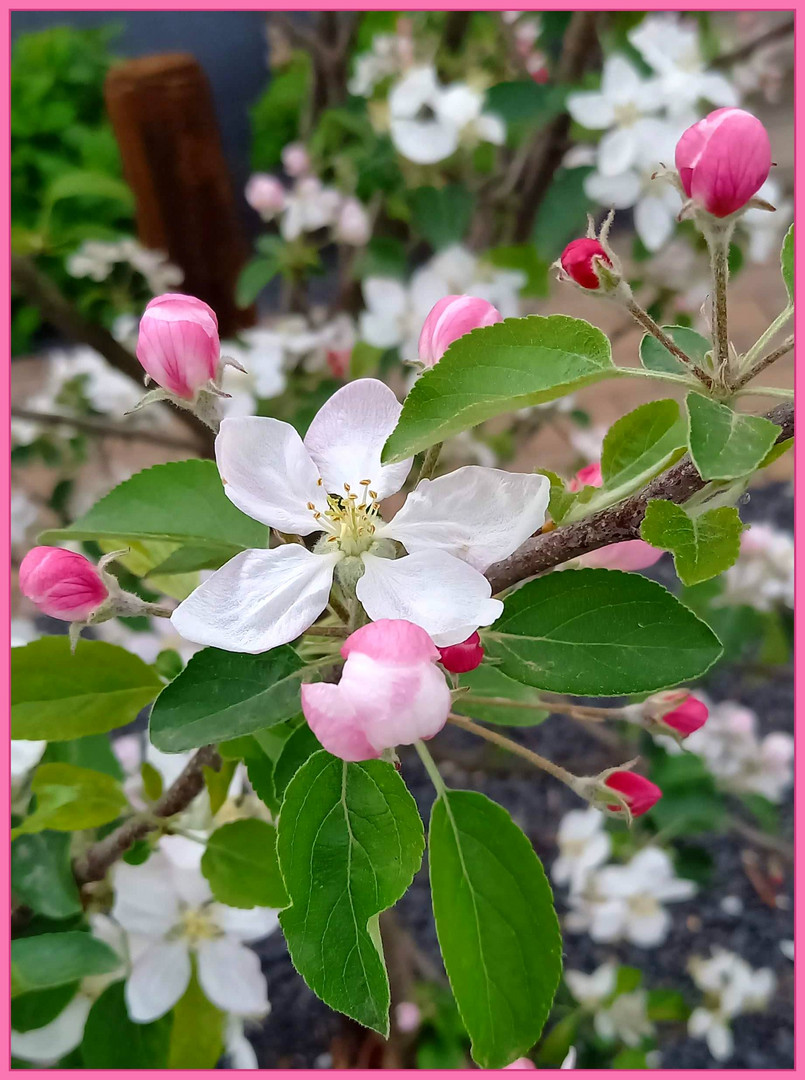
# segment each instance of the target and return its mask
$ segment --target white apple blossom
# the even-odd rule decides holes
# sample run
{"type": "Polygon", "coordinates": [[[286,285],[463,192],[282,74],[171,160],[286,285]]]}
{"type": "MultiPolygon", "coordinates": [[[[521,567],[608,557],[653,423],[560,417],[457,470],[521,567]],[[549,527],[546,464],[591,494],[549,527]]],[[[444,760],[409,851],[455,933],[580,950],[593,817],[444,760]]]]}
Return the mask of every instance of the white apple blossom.
{"type": "Polygon", "coordinates": [[[13,617],[10,621],[10,645],[12,648],[24,645],[37,639],[40,635],[33,620],[29,618],[21,617],[13,617]]]}
{"type": "Polygon", "coordinates": [[[705,1002],[691,1013],[688,1022],[688,1033],[695,1038],[705,1039],[711,1054],[718,1061],[726,1061],[731,1057],[734,1049],[731,1021],[740,1014],[765,1010],[776,987],[776,978],[770,968],[753,969],[743,958],[726,949],[714,947],[709,958],[693,956],[687,966],[695,985],[705,993],[705,1002]]]}
{"type": "Polygon", "coordinates": [[[30,531],[39,518],[40,508],[22,488],[12,488],[9,507],[10,521],[10,541],[12,548],[24,547],[28,543],[30,531]]]}
{"type": "Polygon", "coordinates": [[[566,928],[572,932],[587,932],[595,942],[610,942],[624,940],[645,948],[655,947],[664,941],[671,926],[671,918],[663,904],[691,898],[697,891],[694,883],[676,876],[671,860],[666,852],[656,847],[647,847],[640,851],[626,865],[608,865],[596,871],[590,878],[583,892],[569,896],[570,911],[565,920],[566,928]]]}
{"type": "Polygon", "coordinates": [[[564,972],[564,978],[571,993],[578,1003],[588,1010],[595,1011],[615,992],[617,980],[618,965],[610,961],[603,964],[589,975],[577,970],[569,969],[564,972]]]}
{"type": "Polygon", "coordinates": [[[119,862],[112,873],[115,892],[112,916],[127,933],[131,970],[126,981],[125,998],[131,1020],[146,1024],[165,1014],[183,995],[190,980],[194,955],[201,989],[220,1010],[239,1016],[264,1016],[270,1009],[258,956],[245,944],[265,938],[278,927],[277,913],[269,908],[235,909],[216,902],[199,866],[204,846],[181,836],[162,837],[159,848],[145,863],[135,866],[119,862]]]}
{"type": "Polygon", "coordinates": [[[651,1038],[655,1033],[655,1028],[647,1013],[648,996],[644,988],[617,995],[607,1008],[599,1009],[595,1014],[593,1023],[596,1031],[600,1037],[609,1041],[617,1040],[630,1047],[638,1047],[645,1038],[651,1038]]]}
{"type": "Polygon", "coordinates": [[[399,75],[412,63],[413,57],[412,39],[408,34],[375,34],[372,39],[370,49],[357,55],[353,63],[353,73],[347,84],[350,94],[362,97],[371,97],[377,85],[385,79],[399,75]]]}
{"type": "Polygon", "coordinates": [[[67,350],[54,350],[48,354],[49,368],[47,387],[45,392],[58,407],[58,400],[66,384],[75,382],[79,385],[83,397],[96,412],[118,416],[134,407],[141,397],[142,389],[136,382],[114,369],[94,350],[86,345],[67,350]]]}
{"type": "Polygon", "coordinates": [[[335,223],[342,201],[342,195],[335,189],[324,185],[316,176],[303,176],[298,179],[291,190],[287,194],[285,206],[280,221],[280,233],[285,240],[295,240],[305,233],[314,232],[335,223]]]}
{"type": "Polygon", "coordinates": [[[70,275],[77,278],[87,277],[96,282],[105,281],[119,264],[127,264],[143,276],[150,291],[154,295],[172,291],[183,282],[184,275],[181,269],[170,262],[167,255],[163,252],[146,248],[133,238],[129,237],[116,241],[87,240],[66,259],[66,269],[70,275]]]}
{"type": "Polygon", "coordinates": [[[748,209],[740,219],[740,224],[749,236],[748,256],[753,262],[764,263],[778,257],[783,237],[791,222],[793,214],[793,200],[783,196],[782,188],[776,179],[770,177],[755,194],[757,198],[763,199],[775,206],[776,212],[772,213],[758,209],[748,209]]]}
{"type": "Polygon", "coordinates": [[[792,609],[794,605],[794,547],[793,536],[766,523],[756,523],[742,533],[740,553],[737,562],[724,574],[725,590],[721,600],[724,604],[752,606],[762,611],[768,611],[781,606],[792,609]]]}
{"type": "Polygon", "coordinates": [[[295,639],[314,622],[327,604],[337,567],[339,583],[354,591],[371,619],[405,619],[422,626],[440,646],[461,642],[477,628],[494,622],[502,610],[483,574],[489,565],[507,556],[543,523],[548,497],[548,479],[536,474],[515,474],[471,465],[435,480],[422,480],[390,524],[379,516],[379,502],[400,489],[410,469],[411,459],[387,466],[380,463],[382,449],[402,410],[392,391],[378,380],[364,379],[349,383],[334,394],[314,418],[303,441],[291,425],[266,417],[223,420],[215,451],[226,494],[244,512],[279,532],[319,537],[312,550],[296,543],[242,552],[211,576],[174,611],[171,621],[190,640],[238,652],[260,653],[295,639]],[[408,553],[398,558],[401,543],[408,553]]]}
{"type": "Polygon", "coordinates": [[[661,98],[670,115],[686,114],[703,101],[717,107],[738,105],[739,97],[735,88],[722,73],[707,70],[699,42],[699,29],[695,20],[668,11],[648,14],[628,35],[629,40],[656,75],[661,98]]]}
{"type": "Polygon", "coordinates": [[[607,860],[611,851],[611,838],[604,828],[605,818],[603,813],[591,806],[585,810],[573,810],[564,815],[559,824],[557,835],[559,854],[551,869],[551,877],[556,884],[569,886],[571,892],[578,892],[583,889],[591,873],[607,860]]]}

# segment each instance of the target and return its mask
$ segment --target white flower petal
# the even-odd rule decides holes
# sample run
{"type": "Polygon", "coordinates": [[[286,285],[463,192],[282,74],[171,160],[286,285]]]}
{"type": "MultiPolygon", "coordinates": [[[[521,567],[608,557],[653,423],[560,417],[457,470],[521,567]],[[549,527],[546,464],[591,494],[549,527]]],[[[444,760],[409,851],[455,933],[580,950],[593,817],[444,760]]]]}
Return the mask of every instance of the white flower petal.
{"type": "Polygon", "coordinates": [[[274,549],[248,550],[237,555],[217,571],[174,610],[171,620],[177,631],[190,641],[235,652],[260,653],[293,640],[311,625],[326,606],[332,584],[333,571],[341,553],[315,554],[298,544],[287,544],[274,549]]]}
{"type": "Polygon", "coordinates": [[[653,195],[646,195],[637,202],[634,213],[636,230],[645,247],[650,251],[658,251],[670,237],[674,231],[675,221],[674,215],[667,202],[660,197],[653,195]]]}
{"type": "Polygon", "coordinates": [[[240,941],[247,942],[260,940],[268,936],[278,928],[279,923],[277,911],[271,908],[257,907],[250,909],[238,909],[218,904],[213,907],[212,914],[217,925],[223,930],[225,934],[240,941]]]}
{"type": "Polygon", "coordinates": [[[227,1019],[224,1037],[225,1051],[229,1066],[232,1070],[258,1069],[259,1066],[254,1048],[246,1036],[245,1036],[243,1022],[240,1018],[230,1015],[227,1019]]]}
{"type": "Polygon", "coordinates": [[[170,866],[165,856],[157,852],[141,865],[135,866],[120,861],[115,867],[113,874],[115,897],[111,913],[114,920],[130,933],[138,933],[153,937],[160,937],[168,933],[177,922],[179,910],[179,899],[173,883],[170,866]]]}
{"type": "Polygon", "coordinates": [[[11,1030],[10,1047],[12,1056],[22,1060],[43,1065],[57,1061],[75,1049],[82,1042],[86,1020],[91,1006],[90,999],[79,992],[54,1020],[40,1028],[22,1032],[11,1030]]]}
{"type": "Polygon", "coordinates": [[[612,103],[603,93],[595,92],[577,92],[569,95],[566,103],[568,112],[575,121],[588,129],[595,130],[609,128],[615,122],[615,111],[612,103]]]}
{"type": "Polygon", "coordinates": [[[637,154],[637,132],[635,126],[626,126],[613,129],[605,134],[599,142],[597,158],[598,168],[601,174],[608,177],[616,176],[626,171],[634,164],[637,154]]]}
{"type": "Polygon", "coordinates": [[[601,90],[603,96],[610,102],[614,104],[625,104],[631,102],[640,105],[639,97],[642,80],[638,72],[626,58],[619,54],[614,54],[606,58],[602,69],[601,90]]]}
{"type": "Polygon", "coordinates": [[[269,1009],[266,980],[262,973],[258,955],[243,945],[223,937],[202,942],[197,953],[199,982],[204,993],[214,1005],[226,1012],[238,1015],[256,1016],[266,1013],[269,1009]]]}
{"type": "Polygon", "coordinates": [[[178,940],[173,942],[161,941],[153,944],[135,960],[125,987],[125,999],[130,1018],[136,1023],[149,1023],[162,1016],[172,1008],[185,992],[191,978],[191,962],[187,944],[183,941],[178,940]]]}
{"type": "Polygon", "coordinates": [[[434,480],[422,480],[391,523],[381,528],[378,534],[391,536],[402,543],[411,554],[437,548],[461,559],[483,573],[490,565],[507,557],[544,523],[550,492],[548,477],[536,474],[515,473],[478,466],[467,466],[434,480]]]}
{"type": "Polygon", "coordinates": [[[298,433],[291,425],[269,417],[236,417],[224,419],[215,443],[217,464],[228,498],[241,510],[256,520],[285,532],[307,535],[320,529],[307,505],[312,502],[318,510],[326,510],[318,471],[298,433]]]}
{"type": "Polygon", "coordinates": [[[305,447],[320,471],[327,492],[343,496],[345,483],[360,498],[364,490],[360,481],[371,480],[370,488],[381,499],[398,491],[405,481],[412,464],[412,457],[394,465],[381,466],[380,457],[384,444],[397,424],[402,408],[392,390],[377,379],[359,379],[345,385],[334,394],[319,411],[311,423],[305,438],[305,447]]]}
{"type": "Polygon", "coordinates": [[[721,107],[734,107],[739,105],[739,95],[732,83],[723,75],[717,72],[708,71],[700,74],[697,79],[700,96],[712,104],[721,107]]]}
{"type": "Polygon", "coordinates": [[[459,146],[459,130],[448,121],[431,120],[421,121],[413,119],[397,118],[392,117],[390,124],[390,134],[395,147],[402,156],[417,164],[435,164],[451,156],[459,146]]]}
{"type": "Polygon", "coordinates": [[[365,303],[372,313],[379,315],[389,321],[393,321],[405,313],[407,306],[407,289],[397,278],[378,276],[370,276],[363,280],[361,287],[365,303]]]}
{"type": "Polygon", "coordinates": [[[603,206],[618,209],[623,209],[632,206],[638,199],[642,190],[642,180],[633,169],[614,177],[603,175],[599,172],[592,173],[584,180],[584,189],[589,198],[593,199],[603,206]]]}
{"type": "Polygon", "coordinates": [[[363,311],[359,319],[359,329],[361,339],[376,348],[387,349],[401,345],[403,338],[402,328],[400,322],[391,316],[371,311],[363,311]]]}
{"type": "Polygon", "coordinates": [[[490,625],[501,615],[503,604],[491,598],[491,588],[486,578],[467,564],[444,551],[431,549],[395,560],[382,559],[366,553],[362,557],[366,571],[357,584],[357,595],[371,619],[404,619],[422,627],[439,647],[462,642],[480,626],[490,625]]]}

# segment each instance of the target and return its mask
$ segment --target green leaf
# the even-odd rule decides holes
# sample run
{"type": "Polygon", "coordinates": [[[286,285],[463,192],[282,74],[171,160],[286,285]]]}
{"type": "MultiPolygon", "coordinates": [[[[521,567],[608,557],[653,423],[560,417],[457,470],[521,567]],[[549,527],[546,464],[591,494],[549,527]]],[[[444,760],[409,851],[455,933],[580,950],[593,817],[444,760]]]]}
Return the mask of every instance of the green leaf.
{"type": "Polygon", "coordinates": [[[433,248],[437,250],[462,241],[468,229],[472,215],[474,202],[473,196],[461,185],[451,184],[441,188],[426,186],[417,188],[411,193],[410,198],[413,214],[413,226],[433,248]]]}
{"type": "Polygon", "coordinates": [[[593,171],[592,167],[586,166],[575,168],[558,170],[539,209],[532,233],[532,239],[542,257],[549,261],[556,258],[571,239],[578,236],[586,211],[594,205],[584,191],[584,182],[593,171]]]}
{"type": "Polygon", "coordinates": [[[277,798],[282,799],[284,792],[296,773],[308,759],[322,748],[318,740],[308,725],[304,722],[290,736],[281,751],[275,765],[273,777],[277,798]]]}
{"type": "Polygon", "coordinates": [[[75,995],[78,988],[77,981],[53,988],[21,994],[11,1001],[11,1028],[17,1032],[26,1032],[46,1026],[58,1016],[75,995]]]}
{"type": "Polygon", "coordinates": [[[655,989],[649,991],[647,997],[647,1012],[649,1019],[655,1022],[683,1022],[687,1020],[690,1010],[683,995],[678,991],[671,989],[655,989]]]}
{"type": "Polygon", "coordinates": [[[165,540],[198,548],[240,550],[267,546],[268,532],[266,527],[246,516],[226,497],[215,462],[194,459],[153,466],[136,474],[113,489],[76,522],[65,529],[47,530],[40,538],[40,543],[57,543],[67,540],[113,540],[122,547],[134,540],[165,540]]]}
{"type": "Polygon", "coordinates": [[[604,485],[612,497],[619,491],[626,493],[644,485],[682,456],[687,443],[686,425],[681,417],[678,403],[670,398],[646,403],[623,416],[609,429],[603,443],[601,468],[604,485]]]}
{"type": "Polygon", "coordinates": [[[783,241],[781,252],[781,269],[783,280],[785,284],[790,302],[793,303],[794,299],[794,225],[792,224],[789,228],[783,241]]]}
{"type": "Polygon", "coordinates": [[[300,685],[304,676],[304,663],[290,646],[284,645],[265,653],[257,655],[238,654],[210,648],[197,653],[173,682],[165,688],[155,702],[150,718],[150,735],[153,745],[164,752],[174,753],[253,733],[295,716],[300,710],[300,685]]]}
{"type": "Polygon", "coordinates": [[[35,936],[15,939],[11,943],[11,994],[13,998],[21,994],[64,985],[88,976],[109,974],[120,966],[121,960],[108,945],[86,933],[79,931],[69,931],[61,933],[48,933],[35,936]]]}
{"type": "Polygon", "coordinates": [[[75,655],[71,654],[67,635],[55,637],[46,637],[11,650],[11,734],[14,739],[64,741],[87,735],[107,732],[132,721],[143,707],[153,700],[163,684],[151,667],[119,646],[92,640],[79,640],[75,655]]]}
{"type": "Polygon", "coordinates": [[[252,259],[244,266],[238,277],[235,294],[235,300],[238,308],[248,308],[262,291],[277,275],[280,271],[281,265],[278,259],[259,256],[252,259]]]}
{"type": "Polygon", "coordinates": [[[585,321],[560,315],[546,317],[533,315],[474,330],[453,342],[437,365],[424,373],[416,382],[407,396],[398,425],[383,450],[383,462],[397,462],[439,441],[500,414],[554,399],[615,373],[609,341],[602,332],[585,321]]]}
{"type": "Polygon", "coordinates": [[[31,782],[31,791],[36,797],[36,810],[11,832],[13,837],[45,830],[70,831],[93,828],[115,820],[127,806],[127,800],[118,782],[107,774],[69,764],[53,763],[38,766],[31,782]]]}
{"type": "Polygon", "coordinates": [[[150,1023],[136,1023],[129,1019],[124,996],[124,981],[119,981],[108,987],[93,1004],[87,1017],[81,1049],[84,1067],[88,1069],[166,1069],[173,1020],[170,1014],[150,1023]]]}
{"type": "Polygon", "coordinates": [[[110,737],[106,733],[86,736],[75,739],[49,743],[41,759],[41,764],[56,762],[75,765],[106,773],[121,782],[124,778],[124,772],[112,748],[110,737]]]}
{"type": "Polygon", "coordinates": [[[125,182],[107,174],[85,170],[70,170],[61,172],[48,186],[43,197],[44,206],[49,209],[62,200],[74,197],[112,200],[118,202],[124,212],[133,213],[135,206],[132,191],[125,182]]]}
{"type": "Polygon", "coordinates": [[[498,115],[506,125],[510,141],[517,143],[528,133],[546,124],[562,110],[566,89],[556,84],[539,84],[529,79],[498,83],[488,89],[486,97],[486,110],[498,115]]]}
{"type": "Polygon", "coordinates": [[[687,396],[686,403],[688,413],[690,454],[701,477],[706,481],[734,479],[751,474],[762,462],[773,446],[781,430],[779,426],[764,418],[736,413],[731,408],[691,391],[687,396]]]}
{"type": "Polygon", "coordinates": [[[288,63],[277,68],[272,65],[272,76],[265,91],[249,110],[252,132],[251,164],[254,171],[269,171],[280,165],[282,149],[298,136],[300,119],[304,111],[304,104],[309,94],[312,77],[311,57],[306,51],[299,49],[293,51],[288,63]]]}
{"type": "Polygon", "coordinates": [[[436,928],[447,974],[463,1021],[472,1040],[472,1057],[483,1068],[501,1068],[529,1051],[539,1037],[551,1007],[561,973],[562,945],[550,887],[532,844],[512,820],[508,812],[478,792],[445,791],[433,806],[429,836],[429,867],[436,928]]]}
{"type": "Polygon", "coordinates": [[[172,1070],[179,1069],[214,1069],[224,1051],[224,1033],[226,1018],[223,1012],[210,1002],[201,990],[195,970],[187,990],[174,1009],[168,1057],[168,1068],[172,1070]]]}
{"type": "MultiPolygon", "coordinates": [[[[645,334],[640,345],[640,358],[642,366],[647,370],[686,375],[691,374],[688,366],[669,352],[661,342],[651,334],[645,334]]],[[[670,339],[699,365],[704,366],[706,353],[712,352],[712,344],[708,339],[689,327],[673,325],[666,325],[661,328],[670,339]]]]}
{"type": "Polygon", "coordinates": [[[18,836],[11,845],[11,886],[16,897],[35,912],[48,918],[56,920],[68,918],[82,911],[78,890],[71,870],[70,851],[71,839],[69,835],[55,832],[43,832],[38,834],[18,836]]]}
{"type": "Polygon", "coordinates": [[[389,1029],[389,985],[379,938],[378,915],[402,897],[420,866],[424,845],[423,827],[414,801],[393,765],[378,761],[346,763],[320,750],[298,771],[286,790],[278,827],[279,862],[292,905],[279,915],[293,963],[313,991],[332,1008],[387,1037],[389,1029]]]}
{"type": "MultiPolygon", "coordinates": [[[[492,663],[483,663],[474,671],[460,675],[460,686],[466,689],[472,697],[504,698],[518,702],[535,704],[539,703],[539,695],[533,689],[511,679],[492,663]]],[[[464,703],[463,695],[459,694],[453,701],[453,711],[486,723],[509,726],[533,726],[541,723],[549,716],[547,711],[536,708],[521,708],[495,704],[464,703]]]]}
{"type": "Polygon", "coordinates": [[[226,824],[215,830],[209,838],[201,862],[201,870],[208,882],[216,899],[226,905],[239,908],[252,908],[256,906],[279,908],[286,906],[288,901],[280,872],[276,849],[276,827],[258,819],[245,819],[226,824]]]}
{"type": "Polygon", "coordinates": [[[505,599],[503,616],[482,636],[489,657],[499,659],[503,672],[516,680],[546,691],[588,696],[612,696],[655,691],[700,677],[719,658],[722,649],[712,630],[662,586],[636,573],[588,568],[556,572],[523,585],[505,599]]]}
{"type": "Polygon", "coordinates": [[[690,586],[713,578],[734,564],[740,552],[740,537],[744,527],[735,507],[722,507],[708,510],[695,517],[690,516],[684,508],[666,500],[650,500],[641,527],[641,536],[647,543],[672,553],[677,575],[685,585],[690,586]]]}

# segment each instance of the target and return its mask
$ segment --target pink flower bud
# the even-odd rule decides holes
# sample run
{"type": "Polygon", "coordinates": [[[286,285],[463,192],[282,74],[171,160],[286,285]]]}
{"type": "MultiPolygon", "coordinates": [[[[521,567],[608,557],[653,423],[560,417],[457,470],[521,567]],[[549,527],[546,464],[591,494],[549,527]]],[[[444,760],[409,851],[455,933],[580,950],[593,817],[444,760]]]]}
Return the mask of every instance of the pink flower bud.
{"type": "Polygon", "coordinates": [[[139,361],[150,377],[163,388],[181,399],[194,400],[199,390],[217,375],[220,353],[217,316],[206,303],[192,296],[168,293],[157,297],[149,302],[140,322],[136,354],[139,361]]]}
{"type": "Polygon", "coordinates": [[[294,142],[285,146],[282,152],[281,156],[283,167],[288,175],[292,177],[299,177],[309,172],[311,165],[309,154],[303,144],[298,142],[294,142]]]}
{"type": "Polygon", "coordinates": [[[483,662],[484,652],[477,630],[463,642],[439,649],[442,665],[449,671],[457,674],[466,673],[476,669],[483,662]]]}
{"type": "Polygon", "coordinates": [[[768,134],[762,123],[752,114],[737,108],[720,108],[689,127],[681,136],[676,147],[675,162],[685,194],[717,218],[723,218],[741,209],[767,180],[771,165],[771,150],[768,134]]]}
{"type": "Polygon", "coordinates": [[[703,726],[708,719],[709,711],[706,704],[691,694],[687,694],[681,702],[667,712],[661,713],[662,722],[675,730],[682,738],[686,737],[703,726]]]}
{"type": "Polygon", "coordinates": [[[328,349],[326,355],[326,361],[331,374],[338,379],[346,379],[349,373],[352,354],[352,348],[347,348],[343,349],[328,349]]]}
{"type": "Polygon", "coordinates": [[[399,1031],[403,1033],[411,1033],[417,1030],[421,1024],[421,1011],[416,1003],[409,1001],[403,1001],[396,1006],[395,1013],[396,1024],[399,1031]]]}
{"type": "Polygon", "coordinates": [[[432,367],[440,360],[449,346],[457,339],[477,328],[493,325],[502,321],[502,315],[492,304],[485,300],[467,295],[450,295],[444,297],[434,305],[424,322],[418,344],[419,359],[426,367],[432,367]]]}
{"type": "Polygon", "coordinates": [[[66,621],[84,622],[108,598],[108,589],[95,566],[83,555],[66,549],[40,546],[29,551],[21,563],[19,574],[20,591],[46,615],[66,621]]]}
{"type": "Polygon", "coordinates": [[[440,652],[422,628],[404,620],[378,620],[359,629],[349,636],[340,651],[346,661],[339,683],[303,684],[301,688],[302,709],[309,726],[326,750],[346,761],[358,761],[379,757],[385,749],[433,737],[444,725],[451,707],[451,694],[443,673],[436,665],[440,652]]]}
{"type": "Polygon", "coordinates": [[[503,1068],[505,1070],[517,1070],[524,1069],[526,1070],[535,1069],[538,1067],[529,1059],[522,1056],[503,1068]]]}
{"type": "MultiPolygon", "coordinates": [[[[633,816],[637,817],[647,812],[662,797],[662,791],[658,786],[639,774],[626,770],[620,770],[611,774],[604,782],[606,786],[622,795],[625,799],[633,816]]],[[[612,805],[607,808],[616,812],[621,808],[617,805],[612,805]]]]}
{"type": "Polygon", "coordinates": [[[599,488],[603,486],[603,478],[600,463],[594,462],[578,471],[575,476],[567,485],[567,491],[574,493],[579,492],[583,487],[588,486],[599,488]]]}
{"type": "Polygon", "coordinates": [[[560,264],[565,273],[577,284],[586,289],[595,290],[599,288],[600,284],[593,259],[598,258],[611,267],[611,262],[600,242],[592,238],[580,238],[570,242],[564,250],[560,258],[560,264]]]}
{"type": "Polygon", "coordinates": [[[617,569],[628,572],[645,569],[655,564],[663,556],[663,551],[650,545],[643,540],[635,539],[612,544],[587,553],[579,558],[578,562],[581,566],[594,568],[617,569]]]}
{"type": "Polygon", "coordinates": [[[334,232],[336,240],[355,247],[366,245],[371,235],[371,226],[368,214],[362,203],[356,198],[346,198],[343,203],[338,213],[334,232]]]}
{"type": "Polygon", "coordinates": [[[251,176],[246,185],[244,194],[247,202],[265,220],[269,220],[282,211],[285,205],[286,199],[285,189],[279,179],[274,176],[263,173],[258,173],[251,176]]]}

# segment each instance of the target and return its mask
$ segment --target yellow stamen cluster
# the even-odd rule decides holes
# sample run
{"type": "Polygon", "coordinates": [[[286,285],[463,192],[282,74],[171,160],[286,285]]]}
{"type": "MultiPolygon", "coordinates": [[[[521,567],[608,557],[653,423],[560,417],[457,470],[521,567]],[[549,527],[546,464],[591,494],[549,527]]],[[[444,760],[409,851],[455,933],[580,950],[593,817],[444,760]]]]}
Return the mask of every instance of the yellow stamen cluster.
{"type": "Polygon", "coordinates": [[[221,930],[216,924],[204,908],[187,908],[182,913],[180,918],[179,933],[180,937],[192,943],[198,943],[204,940],[211,940],[221,935],[221,930]]]}
{"type": "Polygon", "coordinates": [[[376,531],[379,512],[378,493],[370,488],[371,480],[360,480],[361,496],[351,490],[351,485],[344,483],[344,495],[327,494],[328,511],[318,512],[312,502],[307,504],[318,524],[324,532],[328,533],[328,543],[335,543],[346,555],[356,555],[368,549],[372,542],[376,531]]]}

